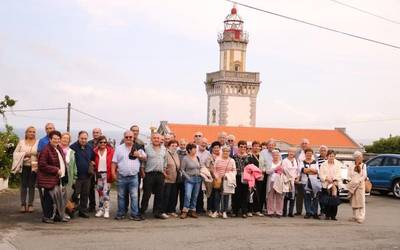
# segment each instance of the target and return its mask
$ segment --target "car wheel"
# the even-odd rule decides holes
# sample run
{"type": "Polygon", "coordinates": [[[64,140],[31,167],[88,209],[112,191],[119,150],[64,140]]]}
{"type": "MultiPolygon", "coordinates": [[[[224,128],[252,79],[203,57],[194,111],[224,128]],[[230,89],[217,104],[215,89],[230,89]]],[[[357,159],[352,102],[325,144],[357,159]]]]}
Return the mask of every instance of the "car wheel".
{"type": "Polygon", "coordinates": [[[400,199],[400,180],[396,180],[393,185],[392,189],[393,195],[394,197],[400,199]]]}

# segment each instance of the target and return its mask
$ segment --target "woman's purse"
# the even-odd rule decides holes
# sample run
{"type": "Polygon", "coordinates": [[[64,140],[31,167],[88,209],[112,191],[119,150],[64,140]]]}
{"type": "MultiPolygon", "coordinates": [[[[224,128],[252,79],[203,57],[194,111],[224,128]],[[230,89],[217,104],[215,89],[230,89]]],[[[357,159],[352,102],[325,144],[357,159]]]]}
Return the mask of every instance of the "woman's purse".
{"type": "Polygon", "coordinates": [[[225,169],[224,174],[222,177],[218,178],[214,178],[213,182],[212,183],[214,189],[221,190],[223,186],[223,180],[230,162],[230,159],[229,159],[225,169]]]}
{"type": "Polygon", "coordinates": [[[372,189],[372,182],[371,184],[370,180],[366,179],[368,180],[365,180],[365,193],[370,193],[372,189]]]}

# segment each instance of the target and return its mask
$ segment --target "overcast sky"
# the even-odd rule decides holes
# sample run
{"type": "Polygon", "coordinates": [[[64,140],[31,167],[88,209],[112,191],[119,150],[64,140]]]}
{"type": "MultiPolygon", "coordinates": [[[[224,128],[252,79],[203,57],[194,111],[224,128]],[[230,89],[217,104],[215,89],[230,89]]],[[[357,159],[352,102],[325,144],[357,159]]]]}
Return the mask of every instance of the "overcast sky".
{"type": "MultiPolygon", "coordinates": [[[[160,120],[179,123],[206,123],[207,96],[204,88],[205,73],[218,70],[219,51],[216,34],[223,29],[223,21],[233,5],[223,0],[186,1],[162,0],[143,1],[125,0],[2,0],[0,7],[0,96],[7,94],[18,100],[16,109],[65,107],[69,101],[74,107],[124,127],[137,123],[147,132],[150,126],[158,126],[160,120]]],[[[400,133],[400,50],[332,33],[238,6],[238,12],[245,22],[245,28],[250,34],[247,58],[247,70],[259,72],[262,82],[257,103],[257,126],[266,127],[325,128],[346,127],[349,134],[356,139],[374,139],[400,133]]],[[[243,2],[272,11],[400,46],[400,26],[344,7],[328,0],[249,0],[243,2]]],[[[9,122],[16,127],[25,127],[32,124],[41,129],[46,121],[53,120],[58,128],[65,128],[66,110],[9,114],[9,122]]],[[[347,3],[395,20],[400,21],[400,0],[341,0],[347,3]]],[[[115,128],[74,112],[72,112],[72,129],[89,129],[97,125],[106,130],[115,128]]]]}

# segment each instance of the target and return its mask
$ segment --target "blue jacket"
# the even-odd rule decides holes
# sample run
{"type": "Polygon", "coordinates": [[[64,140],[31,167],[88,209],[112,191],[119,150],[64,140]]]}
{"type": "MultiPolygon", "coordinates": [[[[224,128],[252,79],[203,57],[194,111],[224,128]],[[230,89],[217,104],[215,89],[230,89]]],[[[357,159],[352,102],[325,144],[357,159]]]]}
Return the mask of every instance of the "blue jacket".
{"type": "Polygon", "coordinates": [[[37,152],[39,152],[40,153],[45,147],[46,146],[49,144],[49,138],[46,134],[46,136],[42,138],[39,140],[37,152]]]}
{"type": "Polygon", "coordinates": [[[93,149],[90,145],[86,145],[83,147],[80,145],[78,141],[77,141],[70,146],[71,149],[75,151],[75,160],[76,162],[78,179],[85,179],[89,177],[88,170],[90,162],[94,159],[94,153],[93,149]]]}

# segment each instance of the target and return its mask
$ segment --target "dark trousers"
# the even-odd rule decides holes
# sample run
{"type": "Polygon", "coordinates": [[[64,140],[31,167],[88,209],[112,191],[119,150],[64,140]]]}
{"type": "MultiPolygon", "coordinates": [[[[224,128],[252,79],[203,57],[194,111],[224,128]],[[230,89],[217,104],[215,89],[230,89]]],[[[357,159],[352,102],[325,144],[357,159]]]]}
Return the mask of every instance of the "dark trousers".
{"type": "Polygon", "coordinates": [[[234,214],[238,214],[240,210],[242,214],[246,214],[248,209],[247,207],[248,203],[249,195],[249,191],[248,184],[243,184],[241,180],[241,176],[237,174],[236,179],[236,184],[235,192],[232,196],[232,210],[234,214]]]}
{"type": "Polygon", "coordinates": [[[219,190],[213,189],[214,195],[214,208],[213,212],[227,212],[229,200],[229,195],[224,195],[222,191],[223,190],[219,190]]]}
{"type": "Polygon", "coordinates": [[[80,213],[87,213],[87,209],[89,196],[89,191],[91,183],[91,178],[81,179],[78,178],[75,183],[75,191],[72,198],[75,203],[75,204],[79,204],[78,209],[80,213]]]}
{"type": "Polygon", "coordinates": [[[215,193],[212,191],[210,196],[207,199],[207,211],[215,211],[216,209],[214,205],[214,201],[215,193]]]}
{"type": "Polygon", "coordinates": [[[304,193],[304,188],[303,184],[295,184],[296,200],[296,214],[302,214],[303,209],[304,193]]]}
{"type": "MultiPolygon", "coordinates": [[[[138,176],[138,197],[137,201],[139,210],[140,210],[140,192],[141,194],[140,190],[141,180],[142,180],[139,174],[138,176]]],[[[130,195],[131,194],[127,193],[125,195],[125,215],[128,211],[130,199],[130,195]]]]}
{"type": "Polygon", "coordinates": [[[26,199],[28,195],[28,206],[32,206],[33,204],[35,193],[36,173],[31,171],[31,167],[29,166],[23,166],[21,176],[20,196],[21,200],[21,206],[26,206],[26,199]]]}
{"type": "Polygon", "coordinates": [[[197,200],[196,207],[196,212],[199,213],[203,213],[205,212],[204,207],[204,191],[202,189],[202,184],[200,184],[200,188],[197,200]]]}
{"type": "Polygon", "coordinates": [[[53,200],[49,192],[51,190],[49,189],[41,189],[44,190],[43,194],[42,205],[43,213],[43,217],[49,219],[53,219],[54,217],[54,211],[53,200]]]}
{"type": "Polygon", "coordinates": [[[154,193],[154,197],[153,212],[154,215],[159,215],[162,211],[162,197],[164,182],[164,177],[163,173],[159,172],[148,172],[150,173],[146,173],[145,177],[143,180],[143,194],[141,204],[141,208],[140,210],[143,215],[146,212],[151,194],[154,193]]]}
{"type": "Polygon", "coordinates": [[[89,198],[89,210],[93,210],[94,211],[96,207],[96,198],[95,193],[96,183],[96,179],[95,175],[94,175],[90,177],[89,198]]]}
{"type": "Polygon", "coordinates": [[[257,210],[262,213],[266,203],[266,196],[267,180],[267,176],[264,172],[264,177],[262,181],[257,181],[259,182],[255,184],[257,185],[258,184],[257,188],[258,190],[258,208],[257,210]]]}
{"type": "Polygon", "coordinates": [[[182,211],[184,204],[185,191],[185,187],[184,182],[177,184],[177,195],[179,195],[179,207],[180,211],[182,211]]]}
{"type": "Polygon", "coordinates": [[[284,199],[283,216],[289,215],[288,214],[292,216],[293,215],[294,205],[295,201],[292,193],[290,192],[291,193],[286,193],[284,199]],[[287,212],[288,202],[289,204],[289,213],[287,213],[287,212]]]}
{"type": "Polygon", "coordinates": [[[175,183],[165,183],[164,186],[163,190],[163,194],[162,201],[163,199],[162,206],[162,212],[165,213],[174,213],[176,212],[177,196],[177,184],[175,183]]]}
{"type": "Polygon", "coordinates": [[[333,219],[334,218],[336,218],[337,214],[338,207],[337,205],[335,206],[326,206],[326,216],[333,219]]]}

